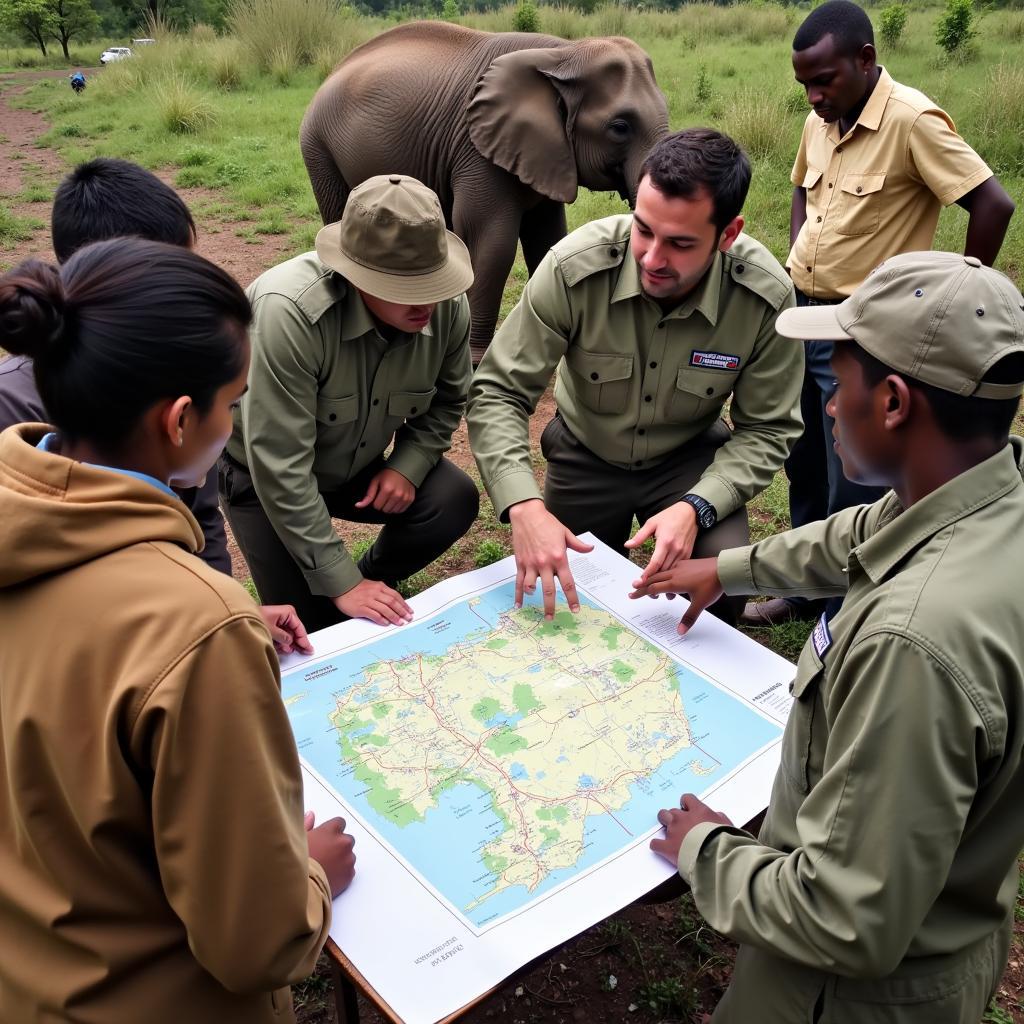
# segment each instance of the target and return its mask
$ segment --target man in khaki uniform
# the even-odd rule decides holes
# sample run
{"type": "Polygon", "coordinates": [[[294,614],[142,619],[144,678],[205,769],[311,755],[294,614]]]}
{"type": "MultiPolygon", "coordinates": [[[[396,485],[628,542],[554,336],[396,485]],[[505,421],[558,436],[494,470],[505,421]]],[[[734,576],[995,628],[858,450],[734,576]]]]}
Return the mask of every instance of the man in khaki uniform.
{"type": "MultiPolygon", "coordinates": [[[[474,378],[467,418],[472,448],[499,518],[511,522],[518,571],[516,601],[541,579],[546,615],[554,614],[556,576],[572,610],[579,605],[565,549],[588,550],[574,535],[589,530],[613,548],[634,548],[653,536],[656,544],[647,571],[656,572],[692,554],[709,554],[748,539],[745,503],[771,482],[799,429],[797,403],[803,354],[775,337],[777,311],[792,304],[792,288],[780,265],[763,246],[742,233],[741,209],[750,181],[749,161],[732,140],[709,129],[693,129],[668,136],[653,148],[642,169],[635,214],[607,217],[576,230],[552,249],[529,280],[521,300],[496,335],[474,378]],[[527,421],[557,364],[557,414],[544,431],[541,447],[548,462],[543,502],[530,465],[527,421]],[[723,406],[731,396],[732,431],[722,420],[723,406]],[[627,542],[635,514],[643,525],[627,542]]],[[[731,604],[718,609],[728,619],[739,610],[731,604]]]]}
{"type": "Polygon", "coordinates": [[[659,812],[667,835],[651,843],[691,885],[698,908],[712,926],[742,943],[730,987],[714,1015],[715,1024],[826,1021],[836,1024],[977,1024],[1002,975],[1009,948],[1024,828],[1024,714],[1024,609],[1018,595],[1024,567],[1022,441],[1007,436],[1024,386],[1024,298],[1007,278],[970,257],[938,252],[904,254],[883,263],[842,305],[786,311],[777,327],[786,336],[835,340],[832,368],[839,385],[829,404],[844,472],[853,480],[893,490],[880,500],[712,559],[688,562],[648,580],[632,596],[687,592],[692,602],[679,627],[684,634],[707,604],[723,592],[846,597],[832,621],[823,614],[800,656],[779,768],[766,818],[757,840],[686,793],[678,809],[659,812]]]}
{"type": "MultiPolygon", "coordinates": [[[[792,61],[797,81],[805,87],[810,106],[792,172],[791,251],[786,264],[797,290],[797,304],[832,304],[847,298],[881,260],[902,252],[931,249],[941,206],[957,203],[970,213],[964,252],[991,266],[998,252],[1015,205],[984,162],[956,132],[950,117],[921,93],[896,82],[876,61],[871,22],[864,10],[847,0],[829,0],[809,14],[794,37],[792,61]]],[[[880,491],[845,480],[832,447],[832,420],[824,411],[832,392],[831,343],[820,339],[809,345],[801,403],[805,429],[787,461],[792,525],[799,526],[855,504],[877,500],[880,491]]],[[[743,621],[756,625],[796,617],[812,617],[821,607],[778,600],[749,606],[743,621]]]]}
{"type": "Polygon", "coordinates": [[[247,290],[253,306],[252,357],[248,391],[235,414],[235,427],[220,466],[220,491],[225,510],[263,602],[293,604],[308,629],[316,630],[346,617],[365,617],[380,624],[408,622],[412,611],[396,589],[397,583],[427,565],[466,532],[478,512],[478,491],[469,477],[442,457],[461,418],[471,375],[467,289],[474,278],[465,244],[447,230],[435,193],[411,177],[394,175],[371,178],[352,191],[341,221],[321,229],[315,249],[261,275],[247,290]],[[332,527],[331,517],[385,524],[376,541],[356,565],[332,527]]]}

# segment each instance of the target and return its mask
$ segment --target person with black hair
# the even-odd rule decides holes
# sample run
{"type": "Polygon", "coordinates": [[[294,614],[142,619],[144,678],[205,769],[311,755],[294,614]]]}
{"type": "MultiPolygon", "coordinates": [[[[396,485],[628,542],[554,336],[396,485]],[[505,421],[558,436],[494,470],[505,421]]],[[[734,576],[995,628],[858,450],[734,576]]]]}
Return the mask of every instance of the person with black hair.
{"type": "Polygon", "coordinates": [[[657,816],[667,833],[650,844],[689,881],[698,908],[713,928],[741,942],[730,986],[713,1016],[714,1024],[803,1024],[973,1024],[981,1019],[1008,959],[1024,834],[1024,713],[1024,606],[1018,596],[1024,565],[1024,439],[1008,436],[1024,387],[1024,298],[1008,278],[968,255],[923,251],[884,261],[843,304],[788,310],[778,318],[780,335],[834,341],[831,365],[837,385],[829,404],[838,456],[849,479],[888,490],[884,498],[707,560],[690,561],[638,583],[634,598],[682,593],[691,597],[678,629],[685,634],[720,593],[843,596],[838,615],[822,614],[799,658],[778,770],[766,818],[756,839],[689,794],[657,816]]]}
{"type": "Polygon", "coordinates": [[[193,556],[203,540],[196,522],[171,488],[194,486],[221,452],[249,371],[249,303],[230,275],[185,248],[135,239],[119,239],[83,247],[59,270],[33,260],[0,277],[0,347],[31,357],[52,425],[18,425],[0,433],[0,912],[0,1020],[274,1023],[292,1018],[286,985],[310,974],[328,933],[332,897],[348,886],[354,871],[352,841],[339,818],[315,828],[303,815],[298,755],[280,695],[279,667],[267,626],[243,587],[193,556]]]}
{"type": "MultiPolygon", "coordinates": [[[[829,0],[809,13],[794,36],[792,61],[796,79],[805,89],[812,111],[808,114],[792,172],[793,192],[788,269],[797,290],[798,304],[834,304],[849,296],[879,262],[898,253],[931,248],[941,207],[955,202],[970,213],[964,252],[990,266],[998,253],[1015,205],[986,164],[956,132],[951,118],[920,92],[896,82],[877,61],[872,25],[864,10],[848,0],[829,0]]],[[[799,526],[855,504],[877,500],[878,490],[846,480],[831,445],[832,419],[825,410],[832,392],[831,343],[821,340],[809,345],[801,399],[804,430],[786,463],[792,525],[799,526]]],[[[750,626],[816,616],[821,604],[776,600],[748,605],[741,620],[750,626]]]]}
{"type": "MultiPolygon", "coordinates": [[[[57,186],[51,217],[51,234],[58,261],[63,263],[85,244],[120,236],[134,236],[192,248],[197,233],[189,209],[175,191],[149,171],[131,162],[109,158],[98,158],[79,165],[57,186]]],[[[0,362],[0,431],[16,423],[45,422],[50,420],[34,380],[32,359],[12,356],[0,362]]],[[[229,576],[232,570],[224,523],[218,504],[216,475],[212,474],[203,485],[181,494],[201,526],[205,542],[199,557],[229,576]]]]}
{"type": "MultiPolygon", "coordinates": [[[[747,156],[733,140],[712,129],[694,128],[667,136],[650,151],[641,169],[635,212],[588,223],[559,242],[543,260],[481,362],[471,388],[467,419],[472,449],[500,520],[510,522],[517,565],[516,602],[541,582],[546,617],[554,616],[556,578],[572,611],[579,607],[566,549],[591,550],[575,535],[588,530],[614,549],[627,553],[651,538],[656,542],[647,570],[654,573],[692,555],[708,555],[749,540],[746,503],[771,483],[801,428],[796,410],[803,354],[778,341],[773,327],[777,313],[793,303],[793,289],[781,266],[762,245],[741,231],[751,171],[747,156]],[[528,420],[557,366],[556,413],[540,439],[547,464],[543,501],[532,471],[527,432],[528,420]],[[722,411],[731,397],[730,430],[722,411]],[[642,525],[630,539],[634,514],[642,525]]],[[[740,607],[728,599],[714,613],[733,623],[740,607]]]]}

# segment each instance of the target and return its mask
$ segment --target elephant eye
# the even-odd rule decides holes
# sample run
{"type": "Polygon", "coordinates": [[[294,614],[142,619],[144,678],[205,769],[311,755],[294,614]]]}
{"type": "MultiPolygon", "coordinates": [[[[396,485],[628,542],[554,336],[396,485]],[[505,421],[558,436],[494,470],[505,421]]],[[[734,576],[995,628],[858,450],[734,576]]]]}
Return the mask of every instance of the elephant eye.
{"type": "Polygon", "coordinates": [[[629,135],[631,130],[630,125],[627,121],[620,119],[616,119],[608,125],[609,132],[614,138],[623,139],[629,135]]]}

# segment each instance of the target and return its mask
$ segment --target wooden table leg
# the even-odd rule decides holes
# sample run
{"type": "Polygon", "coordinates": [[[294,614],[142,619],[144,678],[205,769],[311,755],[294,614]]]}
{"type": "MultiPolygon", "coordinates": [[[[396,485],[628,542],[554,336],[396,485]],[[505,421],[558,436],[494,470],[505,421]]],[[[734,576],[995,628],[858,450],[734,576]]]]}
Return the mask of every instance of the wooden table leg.
{"type": "Polygon", "coordinates": [[[332,979],[334,987],[336,1011],[336,1017],[338,1024],[359,1024],[360,1016],[355,985],[334,959],[331,958],[332,979]]]}

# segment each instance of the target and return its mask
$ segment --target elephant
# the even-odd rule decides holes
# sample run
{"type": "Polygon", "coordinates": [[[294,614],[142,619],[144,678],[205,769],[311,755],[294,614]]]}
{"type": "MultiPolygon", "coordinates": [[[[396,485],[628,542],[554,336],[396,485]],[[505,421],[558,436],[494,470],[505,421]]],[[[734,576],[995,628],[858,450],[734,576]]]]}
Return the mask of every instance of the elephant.
{"type": "Polygon", "coordinates": [[[324,224],[339,220],[350,189],[372,175],[405,172],[436,191],[449,226],[468,245],[476,276],[469,297],[472,314],[471,343],[474,362],[478,361],[492,338],[504,287],[520,240],[528,271],[531,275],[550,247],[567,234],[564,204],[574,201],[579,186],[616,192],[633,206],[641,163],[652,145],[668,132],[668,109],[647,54],[630,39],[613,37],[569,41],[541,34],[483,32],[448,23],[420,21],[390,29],[353,51],[321,86],[306,111],[300,130],[301,150],[324,224]]]}

